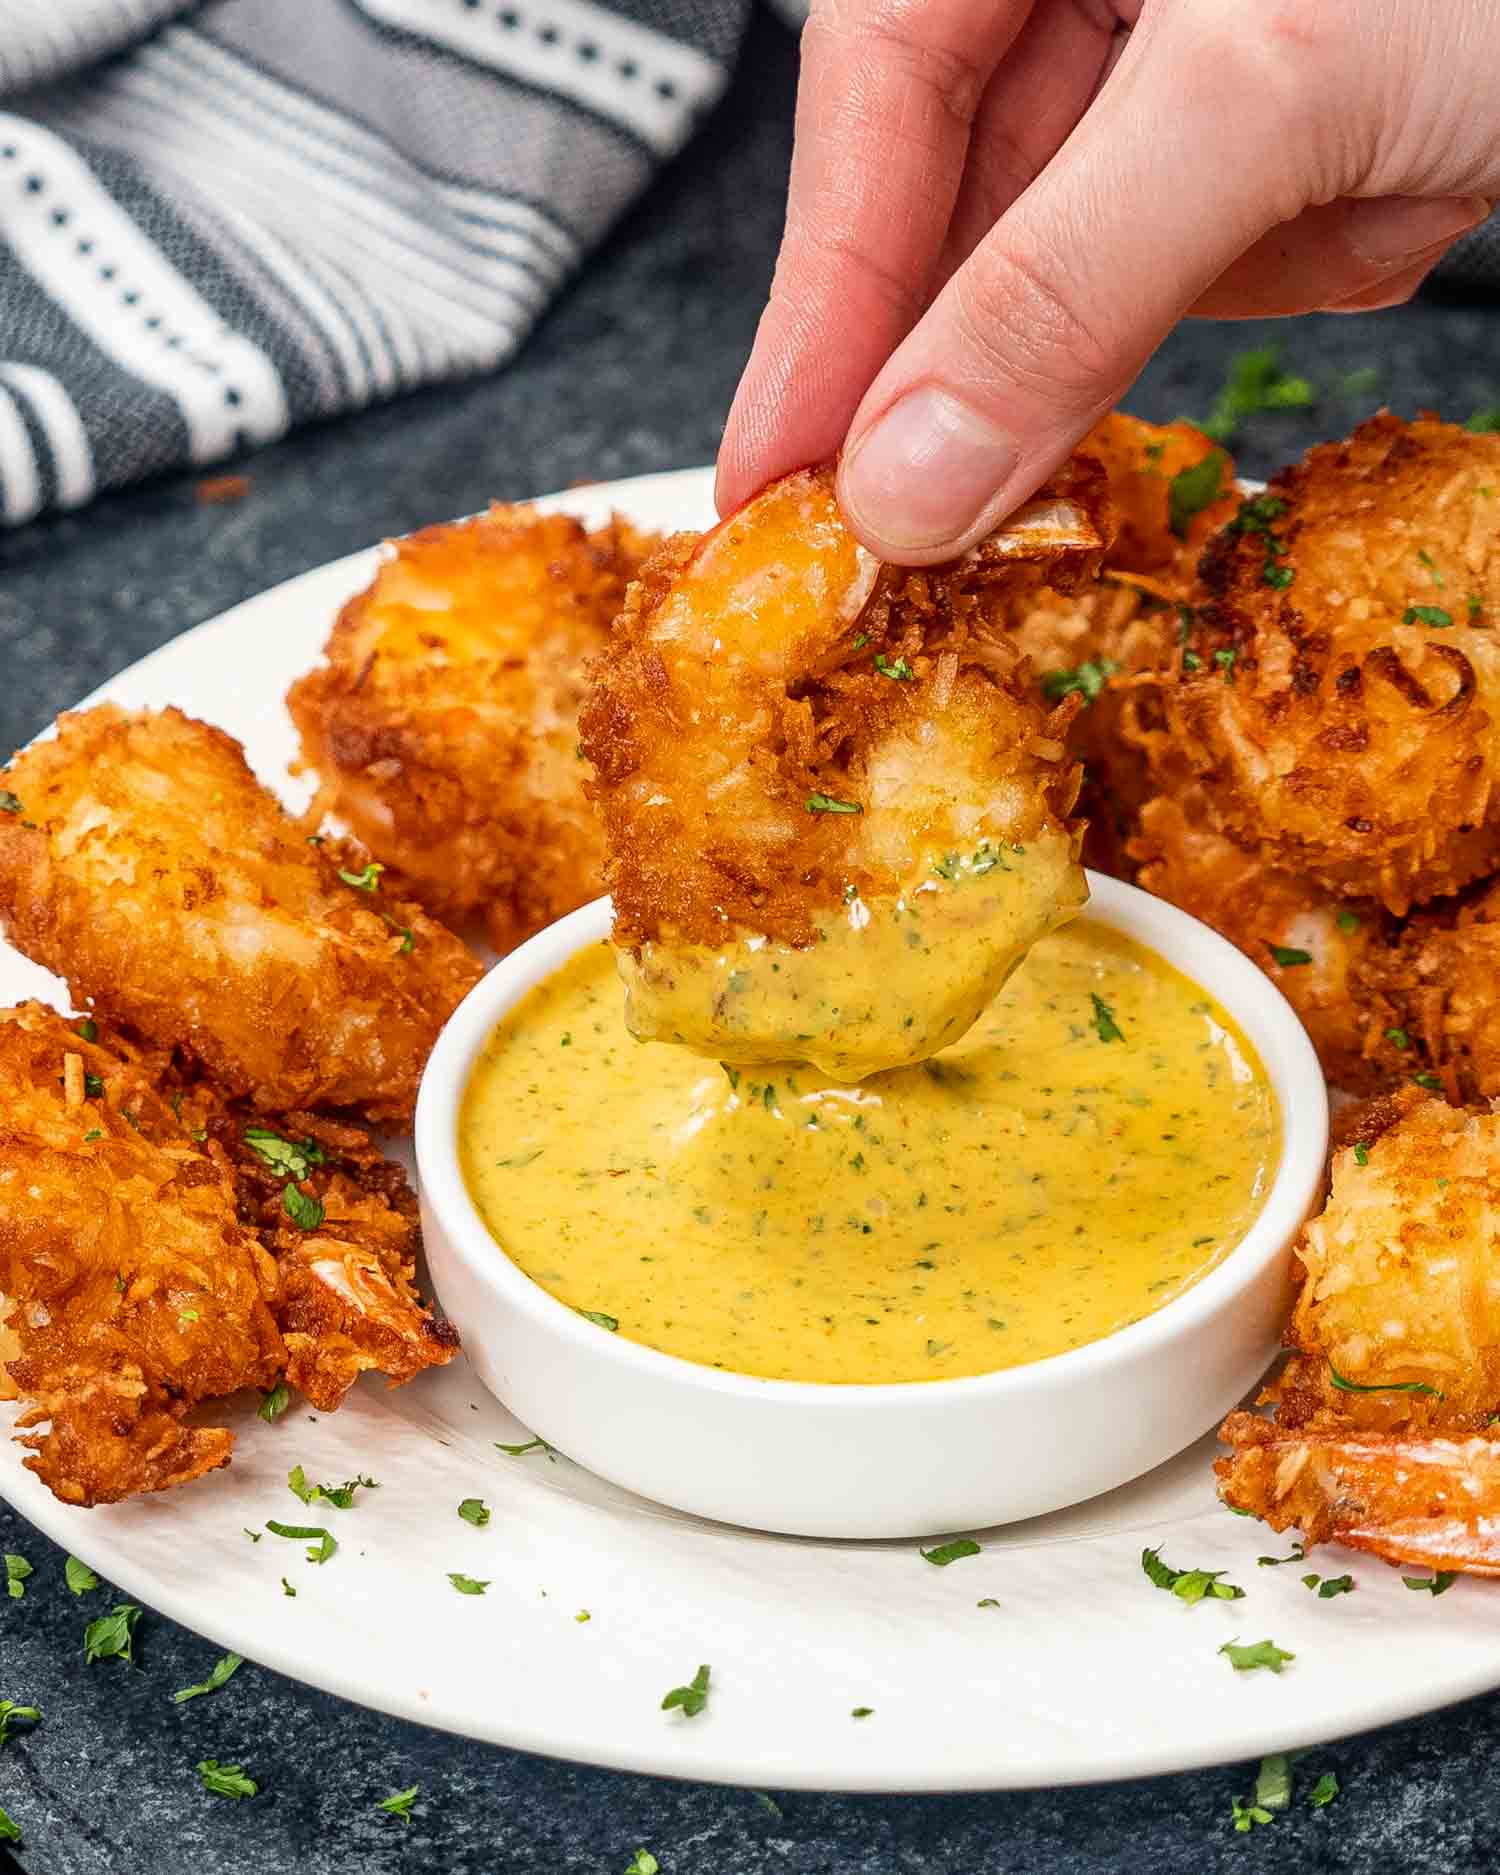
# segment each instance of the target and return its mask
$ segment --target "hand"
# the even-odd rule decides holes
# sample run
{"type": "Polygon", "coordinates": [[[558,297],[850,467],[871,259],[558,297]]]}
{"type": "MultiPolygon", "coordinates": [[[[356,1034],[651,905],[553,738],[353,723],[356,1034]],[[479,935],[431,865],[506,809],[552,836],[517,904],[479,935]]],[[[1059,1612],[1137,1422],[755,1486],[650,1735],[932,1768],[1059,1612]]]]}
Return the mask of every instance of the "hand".
{"type": "Polygon", "coordinates": [[[787,226],[770,300],[726,430],[716,492],[726,512],[772,477],[842,450],[838,496],[856,533],[879,556],[913,565],[944,560],[972,544],[1028,496],[1127,387],[1176,319],[1372,309],[1405,300],[1451,242],[1482,219],[1500,190],[1500,9],[1488,0],[923,0],[816,0],[805,35],[787,226]]]}

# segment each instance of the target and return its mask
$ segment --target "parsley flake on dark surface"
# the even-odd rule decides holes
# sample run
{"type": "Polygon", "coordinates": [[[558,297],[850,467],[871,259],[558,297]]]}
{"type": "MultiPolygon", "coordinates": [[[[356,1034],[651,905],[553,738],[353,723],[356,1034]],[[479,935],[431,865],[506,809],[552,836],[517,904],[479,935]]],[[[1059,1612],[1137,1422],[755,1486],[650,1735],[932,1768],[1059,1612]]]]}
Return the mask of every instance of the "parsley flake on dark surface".
{"type": "Polygon", "coordinates": [[[121,1659],[127,1664],[134,1664],[134,1632],[142,1612],[139,1606],[131,1604],[118,1604],[108,1614],[91,1621],[84,1630],[85,1664],[108,1659],[121,1659]]]}
{"type": "Polygon", "coordinates": [[[1278,1675],[1282,1672],[1285,1664],[1297,1657],[1293,1653],[1279,1648],[1270,1639],[1250,1644],[1241,1644],[1234,1640],[1224,1643],[1217,1651],[1228,1658],[1233,1668],[1240,1672],[1264,1669],[1278,1675]]]}
{"type": "Polygon", "coordinates": [[[971,1538],[961,1537],[927,1550],[919,1549],[919,1553],[925,1561],[935,1566],[945,1567],[958,1560],[980,1554],[981,1546],[971,1538]]]}
{"type": "Polygon", "coordinates": [[[1217,394],[1207,417],[1198,427],[1216,442],[1227,443],[1235,438],[1245,418],[1253,414],[1280,409],[1309,407],[1315,400],[1315,389],[1307,378],[1286,373],[1281,367],[1279,349],[1275,344],[1240,351],[1231,357],[1225,382],[1217,394]]]}
{"type": "Polygon", "coordinates": [[[284,1576],[281,1580],[284,1596],[288,1598],[296,1598],[297,1591],[284,1576]]]}
{"type": "Polygon", "coordinates": [[[544,1453],[555,1462],[555,1448],[539,1437],[535,1437],[521,1444],[509,1444],[494,1442],[497,1449],[511,1457],[522,1457],[535,1453],[544,1453]]]}
{"type": "Polygon", "coordinates": [[[25,1581],[34,1573],[33,1567],[25,1557],[14,1553],[4,1553],[5,1573],[8,1597],[17,1601],[25,1596],[25,1581]]]}
{"type": "Polygon", "coordinates": [[[1466,420],[1464,428],[1472,433],[1492,433],[1500,430],[1500,406],[1490,406],[1478,409],[1466,420]]]}
{"type": "Polygon", "coordinates": [[[362,1475],[336,1486],[323,1485],[310,1482],[306,1477],[304,1469],[300,1464],[288,1471],[287,1486],[305,1505],[323,1500],[344,1511],[352,1507],[356,1489],[379,1489],[378,1483],[372,1478],[362,1475]]]}
{"type": "Polygon", "coordinates": [[[624,1871],[624,1875],[660,1875],[660,1863],[653,1853],[643,1847],[638,1848],[624,1871]]]}
{"type": "Polygon", "coordinates": [[[456,1591],[466,1596],[483,1596],[491,1581],[475,1579],[461,1572],[448,1572],[448,1579],[456,1591]]]}
{"type": "Polygon", "coordinates": [[[42,1716],[40,1709],[34,1706],[23,1706],[9,1699],[0,1699],[0,1748],[5,1745],[13,1727],[19,1725],[34,1726],[41,1722],[42,1716]]]}
{"type": "Polygon", "coordinates": [[[1222,1580],[1225,1571],[1207,1571],[1200,1569],[1178,1570],[1161,1560],[1160,1548],[1145,1548],[1141,1556],[1141,1568],[1153,1585],[1176,1596],[1191,1607],[1206,1599],[1229,1600],[1240,1599],[1245,1595],[1242,1588],[1222,1580]]]}
{"type": "Polygon", "coordinates": [[[1322,1774],[1319,1778],[1308,1798],[1309,1806],[1319,1808],[1326,1807],[1338,1796],[1340,1787],[1336,1775],[1330,1772],[1322,1774]]]}
{"type": "Polygon", "coordinates": [[[1427,1592],[1435,1597],[1445,1592],[1457,1578],[1457,1572],[1449,1571],[1437,1571],[1430,1577],[1419,1577],[1403,1576],[1402,1580],[1407,1589],[1419,1592],[1427,1592]]]}
{"type": "Polygon", "coordinates": [[[1097,992],[1090,992],[1092,1007],[1092,1023],[1101,1042],[1124,1041],[1124,1033],[1117,1023],[1113,1009],[1097,992]]]}
{"type": "Polygon", "coordinates": [[[230,1679],[243,1663],[243,1657],[232,1651],[220,1657],[205,1680],[176,1691],[172,1696],[173,1702],[180,1704],[200,1696],[217,1691],[230,1679]]]}
{"type": "Polygon", "coordinates": [[[1263,1555],[1257,1558],[1257,1566],[1279,1566],[1305,1560],[1306,1553],[1304,1544],[1296,1542],[1289,1555],[1282,1557],[1263,1555]]]}
{"type": "Polygon", "coordinates": [[[416,1799],[420,1787],[415,1784],[405,1789],[395,1792],[380,1801],[376,1807],[383,1812],[399,1818],[404,1823],[409,1824],[412,1806],[416,1799]]]}
{"type": "Polygon", "coordinates": [[[805,802],[806,811],[815,814],[860,814],[864,811],[861,803],[840,800],[821,792],[814,792],[808,796],[805,802]]]}
{"type": "Polygon", "coordinates": [[[308,1561],[321,1565],[326,1563],[337,1551],[338,1543],[329,1530],[320,1526],[295,1526],[268,1519],[266,1526],[267,1532],[286,1539],[307,1541],[311,1545],[306,1552],[308,1561]]]}
{"type": "Polygon", "coordinates": [[[480,1498],[469,1497],[461,1501],[457,1508],[457,1513],[460,1518],[478,1528],[487,1525],[491,1518],[491,1513],[480,1498]]]}
{"type": "Polygon", "coordinates": [[[908,660],[902,655],[893,660],[889,659],[882,653],[876,653],[873,664],[878,673],[894,681],[908,682],[914,680],[915,674],[908,660]]]}
{"type": "Polygon", "coordinates": [[[687,1718],[695,1717],[704,1710],[708,1701],[711,1667],[701,1664],[689,1684],[672,1688],[661,1700],[661,1711],[680,1709],[687,1718]]]}
{"type": "Polygon", "coordinates": [[[257,1411],[258,1416],[267,1423],[272,1423],[285,1412],[290,1402],[290,1392],[285,1380],[278,1379],[270,1391],[265,1394],[257,1411]]]}
{"type": "Polygon", "coordinates": [[[1309,1573],[1301,1578],[1304,1587],[1316,1591],[1319,1599],[1330,1599],[1346,1593],[1353,1592],[1357,1585],[1352,1575],[1347,1574],[1337,1577],[1324,1578],[1316,1573],[1309,1573]]]}
{"type": "Polygon", "coordinates": [[[236,1800],[252,1797],[258,1794],[259,1786],[239,1765],[221,1765],[216,1759],[206,1759],[198,1762],[196,1769],[205,1789],[212,1793],[236,1800]]]}
{"type": "MultiPolygon", "coordinates": [[[[22,1839],[22,1831],[4,1808],[0,1805],[0,1842],[20,1843],[22,1839]]],[[[7,809],[4,811],[19,811],[16,809],[7,809]]]]}

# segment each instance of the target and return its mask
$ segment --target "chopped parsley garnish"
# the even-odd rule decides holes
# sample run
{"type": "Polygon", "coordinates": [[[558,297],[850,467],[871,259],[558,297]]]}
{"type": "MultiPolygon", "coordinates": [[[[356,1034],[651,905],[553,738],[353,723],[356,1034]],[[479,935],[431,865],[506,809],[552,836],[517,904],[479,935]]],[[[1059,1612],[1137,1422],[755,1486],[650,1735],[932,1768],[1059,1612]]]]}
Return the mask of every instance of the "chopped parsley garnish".
{"type": "Polygon", "coordinates": [[[1290,1753],[1274,1753],[1262,1758],[1257,1774],[1253,1797],[1254,1804],[1272,1813],[1287,1810],[1291,1801],[1293,1785],[1290,1753]]]}
{"type": "Polygon", "coordinates": [[[1244,419],[1253,414],[1276,409],[1304,408],[1314,403],[1315,391],[1308,378],[1286,374],[1279,364],[1279,348],[1274,344],[1238,352],[1230,358],[1226,382],[1216,396],[1208,416],[1199,427],[1217,442],[1226,443],[1234,439],[1244,419]]]}
{"type": "Polygon", "coordinates": [[[72,1594],[79,1597],[99,1587],[99,1578],[90,1568],[78,1559],[70,1555],[66,1558],[64,1571],[66,1584],[72,1594]]]}
{"type": "Polygon", "coordinates": [[[1500,430],[1500,406],[1488,406],[1476,410],[1465,422],[1464,428],[1472,433],[1492,433],[1500,430]]]}
{"type": "Polygon", "coordinates": [[[1197,672],[1202,666],[1201,657],[1194,651],[1190,649],[1184,649],[1182,656],[1182,667],[1185,672],[1197,672]]]}
{"type": "Polygon", "coordinates": [[[1295,579],[1295,569],[1288,565],[1279,563],[1268,557],[1263,567],[1262,577],[1265,584],[1277,590],[1285,590],[1293,584],[1295,579]]]}
{"type": "Polygon", "coordinates": [[[14,1553],[4,1553],[5,1573],[8,1597],[16,1600],[23,1599],[25,1592],[24,1582],[33,1574],[33,1567],[25,1557],[14,1553]]]}
{"type": "Polygon", "coordinates": [[[338,1543],[329,1530],[320,1526],[296,1526],[284,1524],[275,1520],[268,1520],[266,1526],[268,1532],[286,1539],[307,1541],[311,1545],[306,1552],[307,1560],[317,1564],[325,1564],[337,1551],[338,1543]]]}
{"type": "Polygon", "coordinates": [[[467,1596],[482,1596],[490,1584],[490,1580],[479,1580],[461,1572],[448,1572],[448,1579],[456,1591],[467,1596]]]}
{"type": "Polygon", "coordinates": [[[863,648],[869,641],[870,633],[862,631],[857,633],[852,642],[852,649],[857,651],[863,648]]]}
{"type": "Polygon", "coordinates": [[[23,810],[23,805],[19,799],[14,793],[7,790],[0,790],[0,812],[18,816],[23,810]]]}
{"type": "Polygon", "coordinates": [[[381,863],[372,860],[358,874],[340,868],[338,875],[339,879],[353,888],[373,894],[378,888],[379,879],[385,868],[381,863]]]}
{"type": "Polygon", "coordinates": [[[1268,947],[1276,964],[1281,967],[1286,968],[1308,965],[1314,961],[1312,955],[1304,949],[1270,944],[1268,947]]]}
{"type": "Polygon", "coordinates": [[[1467,610],[1469,619],[1471,623],[1479,619],[1483,611],[1483,601],[1478,594],[1469,594],[1467,600],[1467,610]]]}
{"type": "MultiPolygon", "coordinates": [[[[20,1828],[1,1805],[0,1807],[0,1842],[12,1842],[19,1843],[22,1839],[22,1833],[20,1828]]],[[[10,809],[4,811],[16,811],[10,809]]]]}
{"type": "Polygon", "coordinates": [[[204,1681],[181,1689],[172,1695],[173,1702],[180,1704],[197,1697],[217,1691],[230,1679],[243,1663],[242,1657],[236,1653],[230,1652],[220,1657],[204,1681]]]}
{"type": "Polygon", "coordinates": [[[1213,652],[1213,661],[1223,670],[1226,683],[1232,685],[1234,681],[1234,668],[1238,653],[1235,649],[1218,649],[1213,652]]]}
{"type": "Polygon", "coordinates": [[[954,1562],[981,1553],[981,1546],[971,1538],[961,1537],[937,1546],[930,1550],[918,1550],[923,1559],[934,1566],[945,1567],[954,1562]]]}
{"type": "Polygon", "coordinates": [[[1330,1360],[1329,1369],[1331,1383],[1337,1390],[1354,1393],[1397,1392],[1431,1396],[1441,1400],[1446,1397],[1439,1389],[1425,1382],[1417,1381],[1367,1384],[1354,1382],[1339,1373],[1330,1360]]]}
{"type": "Polygon", "coordinates": [[[659,1861],[652,1852],[642,1847],[637,1849],[631,1861],[624,1870],[624,1875],[659,1875],[660,1867],[659,1861]]]}
{"type": "Polygon", "coordinates": [[[42,1715],[40,1709],[34,1706],[22,1706],[8,1699],[0,1699],[0,1748],[6,1743],[12,1727],[19,1724],[33,1726],[41,1722],[42,1715]]]}
{"type": "Polygon", "coordinates": [[[134,1665],[134,1631],[142,1612],[139,1606],[131,1604],[118,1604],[107,1614],[91,1622],[85,1627],[84,1640],[86,1665],[101,1660],[117,1658],[134,1665]]]}
{"type": "Polygon", "coordinates": [[[585,1319],[612,1332],[617,1332],[619,1327],[618,1319],[602,1311],[590,1310],[579,1310],[578,1313],[585,1319]]]}
{"type": "Polygon", "coordinates": [[[1337,1596],[1354,1591],[1357,1585],[1352,1575],[1324,1578],[1315,1573],[1310,1573],[1301,1578],[1304,1587],[1316,1591],[1319,1599],[1331,1599],[1337,1596]]]}
{"type": "Polygon", "coordinates": [[[91,1044],[96,1042],[98,1038],[98,1032],[97,1023],[91,1018],[85,1018],[79,1022],[77,1032],[82,1039],[91,1044]]]}
{"type": "Polygon", "coordinates": [[[1365,1142],[1356,1142],[1354,1146],[1354,1156],[1357,1164],[1362,1167],[1368,1165],[1369,1159],[1369,1148],[1365,1142]]]}
{"type": "Polygon", "coordinates": [[[103,1097],[104,1089],[104,1081],[99,1075],[86,1071],[84,1079],[86,1097],[91,1099],[103,1097]]]}
{"type": "Polygon", "coordinates": [[[866,1706],[857,1706],[852,1708],[850,1716],[855,1719],[863,1719],[873,1715],[874,1708],[866,1706]]]}
{"type": "Polygon", "coordinates": [[[1175,1595],[1190,1606],[1207,1599],[1231,1600],[1243,1598],[1245,1592],[1242,1588],[1222,1580],[1225,1571],[1185,1570],[1174,1569],[1162,1560],[1159,1547],[1143,1549],[1141,1560],[1142,1569],[1154,1586],[1175,1595]]]}
{"type": "Polygon", "coordinates": [[[822,792],[814,792],[808,796],[805,803],[806,811],[815,814],[860,814],[864,811],[861,803],[838,800],[822,792]]]}
{"type": "Polygon", "coordinates": [[[882,653],[876,653],[873,664],[878,673],[894,681],[914,681],[915,673],[905,656],[899,656],[894,660],[890,660],[882,653]]]}
{"type": "Polygon", "coordinates": [[[397,1817],[409,1825],[411,1809],[420,1787],[415,1784],[405,1789],[393,1793],[379,1802],[376,1807],[383,1812],[397,1817]]]}
{"type": "Polygon", "coordinates": [[[1450,628],[1454,622],[1450,613],[1444,608],[1428,605],[1409,605],[1402,614],[1402,620],[1404,624],[1422,623],[1435,628],[1450,628]]]}
{"type": "Polygon", "coordinates": [[[1112,1007],[1095,992],[1090,992],[1093,1010],[1092,1021],[1100,1042],[1124,1041],[1124,1034],[1117,1022],[1112,1007]]]}
{"type": "Polygon", "coordinates": [[[1198,514],[1213,504],[1220,497],[1227,460],[1222,450],[1214,449],[1198,463],[1177,471],[1168,484],[1169,525],[1173,534],[1181,538],[1186,536],[1191,522],[1198,514]]]}
{"type": "Polygon", "coordinates": [[[288,1487],[306,1506],[323,1500],[344,1511],[352,1507],[357,1488],[379,1488],[377,1481],[362,1474],[335,1487],[310,1482],[306,1477],[304,1469],[300,1464],[291,1469],[287,1478],[288,1487]]]}
{"type": "Polygon", "coordinates": [[[478,1528],[487,1525],[491,1518],[491,1513],[481,1499],[472,1497],[462,1500],[457,1508],[457,1513],[460,1518],[478,1528]]]}
{"type": "Polygon", "coordinates": [[[311,1138],[300,1142],[289,1140],[269,1129],[258,1126],[246,1126],[242,1138],[271,1170],[287,1178],[300,1181],[308,1178],[312,1166],[326,1164],[326,1154],[311,1138]]]}
{"type": "Polygon", "coordinates": [[[249,1528],[242,1525],[242,1532],[252,1543],[257,1543],[262,1540],[263,1533],[249,1528]]]}
{"type": "Polygon", "coordinates": [[[1247,1833],[1253,1826],[1269,1824],[1273,1821],[1273,1814],[1264,1808],[1253,1803],[1246,1804],[1238,1798],[1231,1798],[1233,1826],[1236,1832],[1247,1833]]]}
{"type": "Polygon", "coordinates": [[[259,1790],[258,1784],[237,1765],[221,1765],[216,1759],[206,1759],[198,1762],[196,1768],[205,1789],[209,1792],[236,1800],[255,1796],[259,1790]]]}
{"type": "Polygon", "coordinates": [[[302,1231],[312,1233],[322,1226],[326,1214],[324,1205],[317,1197],[304,1194],[296,1184],[288,1182],[283,1191],[283,1208],[290,1219],[302,1231]]]}
{"type": "Polygon", "coordinates": [[[284,1576],[281,1580],[284,1596],[290,1598],[296,1598],[297,1591],[284,1576]]]}
{"type": "Polygon", "coordinates": [[[542,1438],[536,1437],[521,1444],[509,1444],[494,1442],[497,1449],[512,1457],[521,1457],[536,1452],[544,1452],[555,1461],[555,1449],[542,1438]]]}
{"type": "Polygon", "coordinates": [[[1084,661],[1074,667],[1054,670],[1044,673],[1039,680],[1042,693],[1049,701],[1057,701],[1070,694],[1080,694],[1088,706],[1101,695],[1110,679],[1120,668],[1117,662],[1105,656],[1084,661]]]}
{"type": "Polygon", "coordinates": [[[261,1404],[257,1410],[257,1414],[264,1422],[271,1423],[287,1410],[290,1400],[290,1392],[285,1381],[279,1378],[270,1391],[263,1396],[261,1404]]]}
{"type": "Polygon", "coordinates": [[[1276,1646],[1270,1639],[1251,1644],[1242,1644],[1232,1640],[1222,1645],[1217,1651],[1228,1658],[1235,1671],[1248,1671],[1265,1668],[1278,1676],[1283,1670],[1285,1663],[1294,1659],[1295,1655],[1276,1646]]]}
{"type": "Polygon", "coordinates": [[[1257,1558],[1257,1566],[1279,1566],[1289,1563],[1305,1561],[1305,1545],[1300,1542],[1295,1542],[1289,1556],[1279,1557],[1264,1555],[1257,1558]]]}
{"type": "Polygon", "coordinates": [[[708,1665],[700,1665],[689,1684],[676,1687],[667,1692],[661,1702],[661,1710],[665,1711],[680,1708],[686,1718],[695,1717],[704,1710],[708,1701],[711,1670],[708,1665]]]}
{"type": "Polygon", "coordinates": [[[1325,1807],[1337,1797],[1340,1787],[1336,1775],[1330,1772],[1321,1775],[1308,1798],[1309,1805],[1317,1808],[1325,1807]]]}
{"type": "Polygon", "coordinates": [[[1403,1584],[1410,1590],[1429,1593],[1435,1597],[1445,1592],[1456,1579],[1457,1572],[1449,1571],[1437,1571],[1430,1578],[1402,1576],[1403,1584]]]}
{"type": "Polygon", "coordinates": [[[1336,921],[1340,931],[1350,936],[1361,928],[1361,919],[1358,914],[1347,909],[1342,909],[1337,915],[1336,921]]]}
{"type": "Polygon", "coordinates": [[[1403,1051],[1409,1049],[1411,1045],[1409,1034],[1404,1028],[1394,1026],[1386,1029],[1384,1033],[1387,1040],[1391,1041],[1396,1048],[1403,1051]]]}
{"type": "Polygon", "coordinates": [[[1443,1085],[1441,1077],[1432,1071],[1422,1071],[1413,1075],[1413,1080],[1415,1084],[1429,1091],[1442,1091],[1443,1085]]]}

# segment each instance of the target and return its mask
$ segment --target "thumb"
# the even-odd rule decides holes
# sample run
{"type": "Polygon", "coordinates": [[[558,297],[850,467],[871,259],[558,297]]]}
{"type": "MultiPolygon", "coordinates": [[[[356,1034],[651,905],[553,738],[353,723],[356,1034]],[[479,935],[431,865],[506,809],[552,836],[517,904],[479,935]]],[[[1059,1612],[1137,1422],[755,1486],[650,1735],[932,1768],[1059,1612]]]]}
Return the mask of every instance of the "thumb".
{"type": "Polygon", "coordinates": [[[959,268],[867,392],[851,424],[839,469],[838,496],[855,534],[880,557],[911,564],[937,563],[967,549],[1032,493],[1104,411],[1114,404],[1172,325],[1260,236],[1302,210],[1311,191],[1304,175],[1324,169],[1318,106],[1327,119],[1335,82],[1315,59],[1290,60],[1251,24],[1259,10],[1211,3],[1166,8],[1134,33],[1110,80],[1058,155],[959,268]]]}

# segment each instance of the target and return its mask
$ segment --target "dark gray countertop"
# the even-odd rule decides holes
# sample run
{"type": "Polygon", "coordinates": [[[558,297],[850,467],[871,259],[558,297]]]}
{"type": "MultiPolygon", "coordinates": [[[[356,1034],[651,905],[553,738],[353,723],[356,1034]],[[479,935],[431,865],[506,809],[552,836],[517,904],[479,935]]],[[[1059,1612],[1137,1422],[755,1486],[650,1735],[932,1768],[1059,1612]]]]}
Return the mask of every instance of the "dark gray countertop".
{"type": "MultiPolygon", "coordinates": [[[[665,1783],[518,1756],[370,1714],[247,1665],[223,1693],[176,1708],[169,1692],[201,1677],[219,1650],[149,1613],[140,1627],[140,1668],[82,1664],[84,1608],[63,1586],[61,1554],[0,1506],[0,1548],[24,1552],[37,1568],[24,1601],[0,1600],[0,1696],[41,1705],[46,1723],[0,1750],[0,1801],[26,1829],[18,1866],[39,1875],[193,1875],[295,1866],[307,1875],[423,1869],[425,1875],[493,1875],[508,1871],[618,1875],[644,1843],[668,1875],[1038,1875],[1126,1869],[1184,1875],[1243,1869],[1455,1875],[1500,1864],[1500,1698],[1316,1752],[1309,1768],[1337,1770],[1344,1792],[1328,1810],[1297,1809],[1246,1838],[1231,1831],[1230,1796],[1247,1791],[1253,1766],[1084,1790],[949,1799],[786,1796],[776,1814],[753,1792],[665,1783]],[[263,1795],[239,1805],[203,1793],[192,1766],[205,1755],[254,1766],[263,1795]],[[381,1796],[416,1781],[423,1790],[409,1828],[373,1808],[381,1796]]],[[[230,507],[201,506],[189,480],[165,482],[0,540],[0,745],[12,747],[101,680],[190,625],[292,574],[391,533],[504,496],[710,460],[770,274],[788,154],[793,62],[790,39],[760,23],[730,102],[567,296],[508,372],[304,433],[254,459],[249,497],[230,507]]],[[[1131,403],[1147,417],[1203,413],[1233,351],[1277,332],[1290,364],[1324,389],[1315,408],[1255,420],[1240,453],[1252,473],[1350,424],[1384,396],[1407,414],[1426,403],[1455,416],[1500,400],[1500,323],[1487,307],[1425,301],[1413,308],[1355,319],[1311,318],[1290,326],[1184,326],[1151,364],[1131,403]],[[1381,372],[1378,388],[1337,388],[1371,366],[1381,372]]]]}

